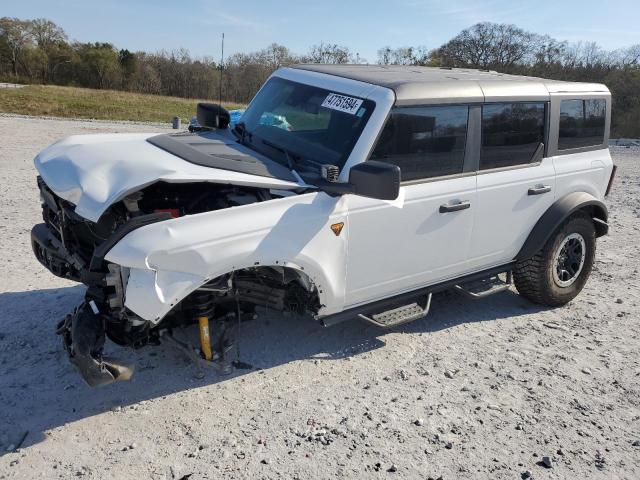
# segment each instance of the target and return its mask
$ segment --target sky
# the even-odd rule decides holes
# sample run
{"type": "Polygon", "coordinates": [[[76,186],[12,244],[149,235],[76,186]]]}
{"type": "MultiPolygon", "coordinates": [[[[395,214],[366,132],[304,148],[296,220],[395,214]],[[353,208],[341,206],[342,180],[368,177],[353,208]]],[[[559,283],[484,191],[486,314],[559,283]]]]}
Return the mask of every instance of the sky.
{"type": "Polygon", "coordinates": [[[585,0],[466,0],[462,1],[446,0],[237,0],[230,1],[204,0],[0,0],[0,15],[27,19],[45,17],[64,27],[70,39],[84,42],[103,41],[134,51],[152,51],[186,48],[195,56],[220,57],[220,35],[225,32],[225,54],[258,50],[274,42],[287,46],[295,53],[306,53],[310,46],[323,41],[347,46],[365,60],[375,63],[379,47],[422,46],[435,49],[465,28],[481,21],[512,23],[532,32],[548,34],[560,40],[579,41],[595,41],[608,50],[640,43],[640,0],[599,1],[585,0]]]}

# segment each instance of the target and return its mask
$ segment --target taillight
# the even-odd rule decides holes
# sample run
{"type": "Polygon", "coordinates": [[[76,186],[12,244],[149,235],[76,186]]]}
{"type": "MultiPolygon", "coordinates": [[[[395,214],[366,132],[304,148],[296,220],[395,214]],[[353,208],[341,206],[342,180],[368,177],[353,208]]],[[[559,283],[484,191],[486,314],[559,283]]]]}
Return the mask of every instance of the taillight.
{"type": "Polygon", "coordinates": [[[157,213],[168,213],[173,217],[171,218],[176,218],[180,217],[180,213],[179,209],[176,209],[171,208],[167,209],[155,209],[154,212],[157,213]]]}
{"type": "Polygon", "coordinates": [[[617,169],[617,167],[618,166],[614,165],[613,166],[610,178],[605,192],[605,196],[608,196],[611,190],[613,184],[617,169]]]}

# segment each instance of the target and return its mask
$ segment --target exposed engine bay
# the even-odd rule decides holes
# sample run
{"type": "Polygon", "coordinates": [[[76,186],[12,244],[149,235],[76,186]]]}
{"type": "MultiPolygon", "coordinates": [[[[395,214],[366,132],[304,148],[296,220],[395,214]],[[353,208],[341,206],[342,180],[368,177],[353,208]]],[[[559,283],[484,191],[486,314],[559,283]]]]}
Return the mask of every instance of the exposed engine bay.
{"type": "Polygon", "coordinates": [[[111,205],[95,223],[74,213],[75,205],[57,196],[39,176],[38,183],[42,200],[44,223],[35,226],[32,231],[32,246],[37,259],[56,276],[84,283],[87,287],[84,302],[58,324],[57,333],[61,335],[70,358],[89,385],[95,386],[128,379],[133,369],[103,356],[106,337],[117,344],[136,348],[148,345],[157,345],[176,328],[199,324],[202,358],[212,361],[224,361],[226,352],[234,342],[233,331],[238,322],[255,318],[255,307],[260,306],[275,310],[316,314],[320,307],[316,287],[304,276],[292,269],[261,266],[235,271],[209,281],[186,297],[158,322],[147,321],[125,307],[125,295],[128,278],[128,269],[105,260],[106,253],[127,234],[139,227],[180,217],[277,199],[281,194],[266,188],[229,185],[206,182],[194,183],[156,182],[111,205]]]}

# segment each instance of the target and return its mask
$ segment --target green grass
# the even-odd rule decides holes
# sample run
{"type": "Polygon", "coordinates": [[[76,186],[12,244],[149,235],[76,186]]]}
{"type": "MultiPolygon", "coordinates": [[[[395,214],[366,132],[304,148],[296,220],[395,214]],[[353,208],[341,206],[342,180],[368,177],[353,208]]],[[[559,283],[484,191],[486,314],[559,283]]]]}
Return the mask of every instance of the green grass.
{"type": "MultiPolygon", "coordinates": [[[[203,101],[173,97],[106,90],[98,90],[72,87],[29,85],[22,88],[0,88],[0,112],[40,116],[52,116],[74,118],[160,122],[169,122],[173,116],[178,116],[185,122],[195,115],[197,102],[203,101]]],[[[222,103],[228,109],[243,108],[240,104],[222,103]]]]}

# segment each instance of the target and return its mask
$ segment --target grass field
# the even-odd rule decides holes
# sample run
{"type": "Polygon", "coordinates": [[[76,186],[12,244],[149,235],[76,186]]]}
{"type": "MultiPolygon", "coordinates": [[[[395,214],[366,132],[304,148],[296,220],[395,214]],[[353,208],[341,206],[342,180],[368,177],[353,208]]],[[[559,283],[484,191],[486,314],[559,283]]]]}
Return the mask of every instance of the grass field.
{"type": "MultiPolygon", "coordinates": [[[[178,116],[187,122],[195,113],[198,100],[106,90],[99,90],[70,87],[34,85],[29,85],[22,88],[0,88],[0,112],[30,115],[93,119],[161,122],[169,122],[173,116],[178,116]]],[[[239,104],[222,104],[228,109],[240,108],[239,104]]]]}

